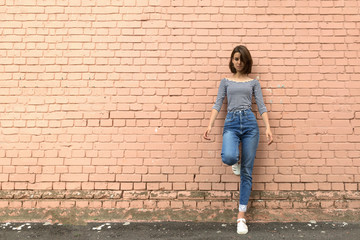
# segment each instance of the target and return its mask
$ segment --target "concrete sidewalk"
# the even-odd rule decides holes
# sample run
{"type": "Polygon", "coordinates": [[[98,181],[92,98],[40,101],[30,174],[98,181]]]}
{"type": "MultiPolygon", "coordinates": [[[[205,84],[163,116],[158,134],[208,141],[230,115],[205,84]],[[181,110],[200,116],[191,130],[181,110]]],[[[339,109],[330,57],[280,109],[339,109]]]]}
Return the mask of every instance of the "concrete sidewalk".
{"type": "Polygon", "coordinates": [[[56,240],[60,239],[73,240],[138,239],[225,239],[254,239],[259,240],[264,239],[333,239],[352,240],[359,239],[360,233],[360,223],[332,222],[312,222],[300,223],[296,222],[288,223],[248,223],[249,233],[245,235],[238,235],[236,232],[236,224],[215,223],[175,222],[97,222],[89,223],[86,225],[66,225],[46,223],[0,223],[0,240],[6,240],[25,239],[56,240]]]}

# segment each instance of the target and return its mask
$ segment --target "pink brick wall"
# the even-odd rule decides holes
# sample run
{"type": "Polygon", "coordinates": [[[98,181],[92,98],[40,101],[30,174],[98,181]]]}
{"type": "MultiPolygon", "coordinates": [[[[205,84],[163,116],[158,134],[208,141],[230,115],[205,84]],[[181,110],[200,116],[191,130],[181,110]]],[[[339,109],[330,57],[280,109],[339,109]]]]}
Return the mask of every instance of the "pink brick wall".
{"type": "MultiPolygon", "coordinates": [[[[254,60],[253,77],[259,76],[274,136],[274,143],[267,148],[262,121],[259,116],[261,136],[254,172],[254,191],[360,191],[360,185],[360,79],[360,1],[246,1],[224,0],[55,0],[0,0],[0,132],[0,189],[10,192],[48,190],[102,190],[130,192],[169,191],[164,199],[175,199],[181,203],[160,200],[155,205],[160,208],[185,206],[191,199],[182,201],[179,192],[212,191],[221,196],[228,193],[235,194],[239,188],[239,180],[220,160],[224,106],[215,124],[211,143],[206,142],[201,136],[206,129],[220,79],[229,73],[228,59],[234,46],[242,44],[249,48],[254,60]]],[[[196,208],[208,207],[205,196],[203,203],[187,204],[196,208]]],[[[232,207],[236,206],[237,196],[230,195],[232,207]]],[[[272,208],[271,204],[253,203],[257,206],[272,208]]],[[[136,207],[154,205],[142,201],[136,207]]],[[[344,207],[360,208],[359,202],[344,207]]],[[[28,206],[9,203],[1,206],[28,206]]],[[[228,197],[222,197],[222,208],[228,197]]],[[[325,208],[337,205],[324,203],[325,208]]]]}

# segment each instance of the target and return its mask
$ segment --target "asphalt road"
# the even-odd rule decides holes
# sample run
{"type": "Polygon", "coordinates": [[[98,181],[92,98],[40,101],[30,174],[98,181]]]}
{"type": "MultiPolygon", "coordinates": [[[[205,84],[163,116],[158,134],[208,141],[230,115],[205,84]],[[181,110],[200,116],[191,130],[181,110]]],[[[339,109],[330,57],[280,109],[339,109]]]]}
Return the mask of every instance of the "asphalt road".
{"type": "Polygon", "coordinates": [[[317,222],[313,221],[304,223],[295,222],[283,223],[276,222],[270,223],[248,223],[249,233],[245,235],[238,235],[236,232],[236,224],[215,223],[177,222],[93,222],[86,225],[66,225],[46,223],[22,223],[18,222],[14,223],[0,223],[0,240],[23,240],[27,239],[46,240],[57,240],[64,239],[68,240],[123,239],[179,239],[254,239],[258,240],[281,239],[329,239],[356,240],[360,239],[360,223],[332,222],[317,222]]]}

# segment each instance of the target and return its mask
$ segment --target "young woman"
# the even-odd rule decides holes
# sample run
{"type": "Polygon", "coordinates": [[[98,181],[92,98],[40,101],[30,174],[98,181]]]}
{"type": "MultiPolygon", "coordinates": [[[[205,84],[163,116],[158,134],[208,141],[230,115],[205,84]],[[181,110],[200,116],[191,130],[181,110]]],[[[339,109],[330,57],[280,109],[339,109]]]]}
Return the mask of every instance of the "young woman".
{"type": "Polygon", "coordinates": [[[267,109],[264,103],[261,88],[258,80],[247,77],[251,71],[253,62],[249,51],[245,46],[239,45],[233,49],[230,59],[229,68],[233,74],[231,78],[223,78],[220,84],[216,101],[213,107],[209,124],[203,136],[204,139],[210,140],[209,136],[215,120],[221,108],[224,98],[227,97],[228,104],[227,107],[227,113],[224,125],[221,158],[224,163],[231,166],[234,174],[241,175],[239,209],[237,224],[237,234],[245,234],[249,231],[246,224],[245,215],[246,210],[251,191],[252,181],[252,172],[257,148],[259,141],[259,129],[255,115],[251,110],[252,100],[252,96],[254,95],[259,112],[265,124],[266,130],[265,132],[269,146],[273,140],[268,118],[267,109]],[[239,144],[242,143],[241,159],[239,164],[239,144]]]}

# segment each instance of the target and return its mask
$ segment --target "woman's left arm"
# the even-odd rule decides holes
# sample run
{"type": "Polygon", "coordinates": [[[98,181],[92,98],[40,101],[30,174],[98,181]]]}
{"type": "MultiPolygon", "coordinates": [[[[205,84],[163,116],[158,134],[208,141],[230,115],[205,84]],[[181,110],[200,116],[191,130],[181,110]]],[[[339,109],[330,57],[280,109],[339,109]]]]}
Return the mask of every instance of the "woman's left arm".
{"type": "Polygon", "coordinates": [[[269,146],[273,141],[272,133],[270,127],[269,121],[268,114],[269,113],[265,112],[260,116],[262,116],[266,129],[266,135],[268,143],[269,146]]]}
{"type": "Polygon", "coordinates": [[[266,135],[268,143],[269,146],[273,141],[272,135],[270,127],[268,115],[266,107],[263,100],[263,97],[260,84],[258,80],[257,81],[256,79],[255,84],[253,89],[255,98],[258,108],[259,112],[261,115],[265,124],[266,128],[266,135]]]}

